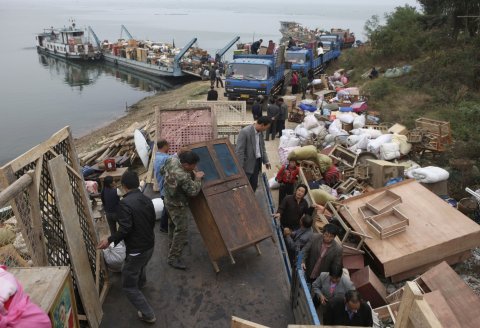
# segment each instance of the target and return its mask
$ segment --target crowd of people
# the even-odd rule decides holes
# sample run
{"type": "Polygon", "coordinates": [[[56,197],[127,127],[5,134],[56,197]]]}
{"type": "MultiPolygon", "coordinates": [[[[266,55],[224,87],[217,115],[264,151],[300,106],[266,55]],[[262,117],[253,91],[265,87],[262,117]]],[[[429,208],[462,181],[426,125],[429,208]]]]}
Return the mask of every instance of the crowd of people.
{"type": "MultiPolygon", "coordinates": [[[[342,268],[342,260],[343,248],[336,238],[339,230],[337,226],[331,223],[327,224],[323,229],[323,233],[314,233],[312,228],[314,212],[318,210],[324,211],[323,206],[310,207],[305,198],[308,188],[305,184],[298,184],[299,164],[292,160],[280,168],[275,178],[280,185],[278,209],[274,217],[282,229],[285,243],[292,268],[298,265],[303,269],[319,314],[324,324],[354,326],[372,326],[372,314],[369,305],[365,303],[349,278],[348,271],[342,268]]],[[[266,152],[263,132],[267,133],[266,141],[270,134],[273,138],[277,131],[270,126],[276,123],[276,119],[280,108],[275,101],[271,101],[269,107],[271,113],[261,117],[261,109],[254,108],[254,116],[258,117],[255,123],[242,129],[237,139],[236,154],[255,192],[257,187],[259,174],[263,163],[269,170],[271,166],[266,152]]]]}

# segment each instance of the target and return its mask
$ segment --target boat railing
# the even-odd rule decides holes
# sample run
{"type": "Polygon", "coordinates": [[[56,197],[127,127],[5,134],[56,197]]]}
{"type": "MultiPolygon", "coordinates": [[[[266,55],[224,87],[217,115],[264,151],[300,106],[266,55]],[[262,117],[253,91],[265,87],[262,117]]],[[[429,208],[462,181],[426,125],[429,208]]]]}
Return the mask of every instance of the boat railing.
{"type": "Polygon", "coordinates": [[[283,231],[273,216],[276,211],[272,196],[269,188],[268,179],[265,173],[262,174],[263,185],[268,204],[268,208],[271,215],[273,227],[277,236],[279,248],[280,250],[290,286],[290,302],[296,324],[311,325],[320,325],[320,321],[315,308],[304,274],[304,272],[301,267],[302,253],[298,255],[296,268],[291,268],[287,249],[283,237],[283,231]]]}

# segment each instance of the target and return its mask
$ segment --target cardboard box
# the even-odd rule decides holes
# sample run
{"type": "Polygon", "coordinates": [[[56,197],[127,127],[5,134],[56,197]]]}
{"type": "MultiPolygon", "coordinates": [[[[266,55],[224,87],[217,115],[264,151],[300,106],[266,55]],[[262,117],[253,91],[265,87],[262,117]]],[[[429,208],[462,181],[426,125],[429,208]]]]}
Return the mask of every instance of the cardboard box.
{"type": "Polygon", "coordinates": [[[374,188],[380,188],[384,186],[387,181],[393,178],[400,177],[404,177],[404,166],[402,165],[382,160],[374,160],[368,159],[367,162],[370,167],[370,185],[374,188]]]}
{"type": "Polygon", "coordinates": [[[442,195],[448,195],[448,180],[444,180],[446,181],[441,181],[434,183],[421,183],[422,185],[437,195],[441,196],[442,195]]]}
{"type": "Polygon", "coordinates": [[[408,131],[408,129],[403,125],[397,123],[388,129],[388,131],[389,133],[405,135],[407,135],[408,131]]]}

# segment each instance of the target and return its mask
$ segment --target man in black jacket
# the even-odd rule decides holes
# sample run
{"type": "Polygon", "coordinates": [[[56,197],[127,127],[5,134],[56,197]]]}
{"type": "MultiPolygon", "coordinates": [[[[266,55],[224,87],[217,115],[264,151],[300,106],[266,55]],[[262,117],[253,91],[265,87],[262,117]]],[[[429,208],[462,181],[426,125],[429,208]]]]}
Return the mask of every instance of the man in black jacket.
{"type": "Polygon", "coordinates": [[[341,299],[334,301],[326,311],[324,318],[324,325],[341,326],[349,326],[372,327],[373,323],[372,315],[372,311],[369,305],[362,301],[359,292],[355,290],[349,290],[345,295],[345,301],[341,299]]]}
{"type": "Polygon", "coordinates": [[[259,40],[252,43],[251,48],[251,53],[254,54],[258,54],[258,50],[260,49],[261,44],[263,41],[264,40],[260,39],[259,40]]]}
{"type": "Polygon", "coordinates": [[[271,124],[269,129],[267,132],[265,140],[267,141],[270,139],[270,135],[272,136],[272,140],[274,140],[276,135],[278,118],[280,114],[280,107],[276,104],[276,100],[273,98],[271,98],[267,108],[267,115],[271,120],[271,124]]]}
{"type": "Polygon", "coordinates": [[[218,92],[215,90],[213,84],[210,88],[209,92],[207,94],[207,101],[214,101],[218,100],[218,92]]]}
{"type": "Polygon", "coordinates": [[[137,173],[133,171],[127,171],[122,176],[121,181],[122,187],[125,192],[124,198],[120,201],[118,218],[119,230],[106,239],[102,240],[96,248],[106,249],[112,241],[115,245],[124,240],[126,247],[126,257],[122,272],[122,286],[125,293],[130,302],[134,305],[138,312],[139,319],[148,323],[154,323],[156,319],[154,311],[140,290],[146,283],[146,267],[153,253],[154,245],[154,239],[155,211],[152,201],[148,198],[138,189],[139,185],[139,179],[137,173]]]}

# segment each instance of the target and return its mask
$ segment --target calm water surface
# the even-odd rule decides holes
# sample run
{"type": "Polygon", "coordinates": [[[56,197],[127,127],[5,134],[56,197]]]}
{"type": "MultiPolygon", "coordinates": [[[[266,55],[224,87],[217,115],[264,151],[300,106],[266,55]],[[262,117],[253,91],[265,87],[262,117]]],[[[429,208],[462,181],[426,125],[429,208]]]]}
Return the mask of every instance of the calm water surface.
{"type": "Polygon", "coordinates": [[[18,0],[12,1],[0,0],[0,42],[1,46],[0,74],[0,165],[14,158],[45,139],[58,130],[67,125],[71,126],[74,136],[82,135],[125,114],[125,104],[130,105],[159,90],[166,90],[172,87],[172,82],[147,79],[99,65],[81,65],[50,58],[37,54],[35,47],[35,34],[50,26],[60,27],[68,24],[69,18],[74,18],[78,26],[92,26],[99,38],[114,40],[120,37],[120,25],[125,24],[135,38],[163,41],[174,40],[177,46],[183,45],[193,37],[197,37],[199,46],[213,53],[238,34],[244,43],[259,38],[276,40],[280,39],[279,20],[293,20],[312,28],[317,27],[328,29],[332,27],[349,28],[362,38],[364,21],[374,14],[381,15],[404,3],[415,4],[415,1],[386,0],[382,1],[345,0],[340,3],[322,0],[310,1],[291,1],[213,0],[209,1],[195,0],[130,1],[86,0],[18,0]]]}

